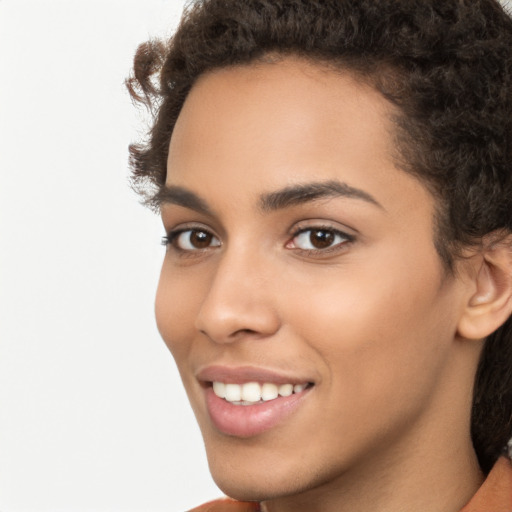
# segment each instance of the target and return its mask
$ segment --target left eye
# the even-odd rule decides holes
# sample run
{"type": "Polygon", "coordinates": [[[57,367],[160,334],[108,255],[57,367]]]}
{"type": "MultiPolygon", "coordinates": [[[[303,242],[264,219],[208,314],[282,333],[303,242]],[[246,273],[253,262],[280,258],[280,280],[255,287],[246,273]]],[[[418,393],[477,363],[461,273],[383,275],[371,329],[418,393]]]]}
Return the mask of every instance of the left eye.
{"type": "Polygon", "coordinates": [[[341,232],[332,229],[316,228],[312,228],[303,230],[296,235],[294,237],[291,242],[292,247],[288,246],[288,248],[295,248],[305,250],[323,250],[334,247],[343,243],[350,241],[350,237],[341,232]]]}
{"type": "Polygon", "coordinates": [[[164,237],[164,242],[166,245],[170,245],[181,251],[195,251],[212,247],[216,247],[220,246],[220,240],[211,233],[205,230],[196,228],[197,229],[188,229],[179,231],[171,234],[170,237],[164,237]]]}

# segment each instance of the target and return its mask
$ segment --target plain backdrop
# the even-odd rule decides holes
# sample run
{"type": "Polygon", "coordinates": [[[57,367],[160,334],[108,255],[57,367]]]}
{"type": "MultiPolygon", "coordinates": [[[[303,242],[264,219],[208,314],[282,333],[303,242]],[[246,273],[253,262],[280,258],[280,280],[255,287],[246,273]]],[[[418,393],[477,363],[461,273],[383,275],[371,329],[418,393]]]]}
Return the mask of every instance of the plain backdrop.
{"type": "Polygon", "coordinates": [[[148,511],[182,511],[221,494],[209,476],[202,442],[173,361],[156,329],[153,311],[154,295],[164,248],[159,244],[163,231],[158,217],[142,207],[128,185],[127,144],[140,136],[143,117],[133,106],[122,83],[129,72],[136,46],[154,35],[168,35],[179,20],[183,0],[0,0],[0,508],[2,512],[148,511]]]}
{"type": "Polygon", "coordinates": [[[142,207],[128,185],[127,144],[141,135],[143,117],[132,105],[123,85],[137,45],[151,36],[170,34],[179,17],[185,0],[0,0],[0,508],[1,512],[156,511],[179,512],[221,495],[209,476],[200,436],[173,362],[156,329],[153,311],[154,294],[164,249],[159,242],[163,232],[158,218],[142,207]]]}

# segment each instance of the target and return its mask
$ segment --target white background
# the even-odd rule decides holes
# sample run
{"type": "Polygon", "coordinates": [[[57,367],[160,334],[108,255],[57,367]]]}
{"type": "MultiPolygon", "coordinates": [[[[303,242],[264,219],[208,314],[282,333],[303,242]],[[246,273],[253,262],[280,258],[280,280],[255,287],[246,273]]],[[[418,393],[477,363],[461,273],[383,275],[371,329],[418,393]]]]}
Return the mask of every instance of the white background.
{"type": "Polygon", "coordinates": [[[0,0],[0,511],[5,512],[145,511],[179,512],[220,495],[209,477],[201,439],[173,363],[154,326],[153,301],[163,249],[159,244],[162,231],[158,218],[140,206],[127,184],[127,144],[138,137],[141,122],[123,86],[136,46],[150,36],[171,34],[184,0],[0,0]]]}
{"type": "Polygon", "coordinates": [[[127,146],[141,131],[141,116],[132,105],[123,85],[137,45],[152,35],[170,34],[182,10],[183,0],[0,0],[0,508],[1,512],[42,511],[182,511],[221,495],[210,479],[200,437],[173,362],[156,329],[153,312],[154,295],[164,248],[159,244],[163,232],[158,217],[142,207],[127,183],[127,146]]]}

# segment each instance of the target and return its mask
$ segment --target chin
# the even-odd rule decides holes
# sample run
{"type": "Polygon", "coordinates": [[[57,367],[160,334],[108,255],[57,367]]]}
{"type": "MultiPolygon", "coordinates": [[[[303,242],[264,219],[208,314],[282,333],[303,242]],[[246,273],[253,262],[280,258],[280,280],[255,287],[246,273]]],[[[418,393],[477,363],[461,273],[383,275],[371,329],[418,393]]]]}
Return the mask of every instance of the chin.
{"type": "Polygon", "coordinates": [[[210,471],[216,484],[227,496],[242,501],[265,501],[292,495],[298,495],[321,484],[324,475],[318,475],[309,465],[289,455],[286,461],[281,457],[277,459],[269,454],[261,454],[261,458],[255,454],[235,454],[229,448],[225,450],[215,450],[208,456],[210,471]]]}
{"type": "Polygon", "coordinates": [[[274,499],[292,494],[296,494],[299,490],[289,482],[277,481],[274,477],[270,483],[270,474],[268,479],[261,480],[258,475],[253,475],[249,472],[235,471],[224,472],[221,474],[216,474],[212,471],[212,476],[219,489],[228,496],[234,499],[242,501],[254,501],[259,502],[274,499]]]}
{"type": "Polygon", "coordinates": [[[261,461],[250,456],[243,457],[241,462],[239,457],[232,457],[229,450],[215,450],[213,454],[208,453],[208,459],[210,471],[213,479],[218,487],[228,496],[235,499],[243,501],[261,501],[280,494],[280,490],[286,482],[281,482],[274,472],[266,471],[262,471],[261,466],[261,461]]]}

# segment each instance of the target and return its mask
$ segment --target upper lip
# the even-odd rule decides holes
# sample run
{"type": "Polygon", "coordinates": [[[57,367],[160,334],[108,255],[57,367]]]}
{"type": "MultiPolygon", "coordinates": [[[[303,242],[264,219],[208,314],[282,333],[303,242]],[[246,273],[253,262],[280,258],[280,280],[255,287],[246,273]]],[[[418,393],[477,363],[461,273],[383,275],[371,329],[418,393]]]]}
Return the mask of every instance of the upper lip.
{"type": "Polygon", "coordinates": [[[313,382],[309,378],[296,375],[291,375],[275,370],[250,366],[239,366],[235,367],[231,366],[213,365],[201,368],[196,375],[197,379],[203,383],[218,382],[241,384],[249,382],[272,383],[279,385],[284,384],[300,384],[313,382]]]}

